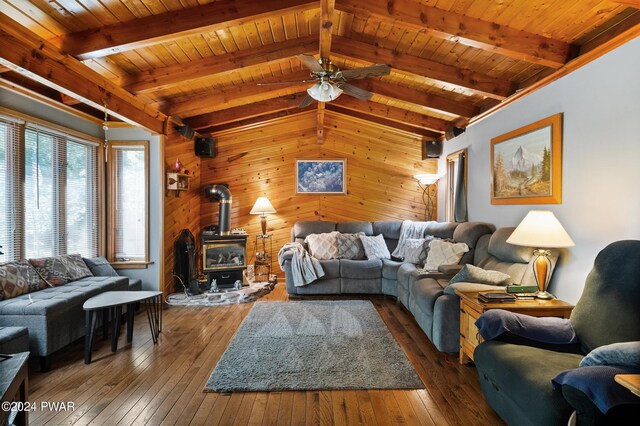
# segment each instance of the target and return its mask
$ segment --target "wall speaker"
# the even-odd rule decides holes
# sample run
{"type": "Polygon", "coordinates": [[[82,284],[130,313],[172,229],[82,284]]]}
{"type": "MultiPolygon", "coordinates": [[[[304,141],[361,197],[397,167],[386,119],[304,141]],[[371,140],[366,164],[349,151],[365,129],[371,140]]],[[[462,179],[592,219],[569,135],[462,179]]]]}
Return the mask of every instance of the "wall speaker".
{"type": "Polygon", "coordinates": [[[443,144],[441,141],[437,141],[424,141],[422,145],[422,159],[425,160],[431,158],[438,158],[442,155],[443,149],[443,144]]]}
{"type": "Polygon", "coordinates": [[[188,139],[193,139],[193,138],[195,134],[194,129],[193,129],[187,125],[179,125],[181,126],[176,126],[174,127],[177,132],[183,136],[188,139]]]}
{"type": "Polygon", "coordinates": [[[195,148],[195,153],[197,156],[214,158],[217,154],[216,151],[216,139],[212,137],[197,137],[194,142],[195,148]]]}
{"type": "Polygon", "coordinates": [[[445,132],[445,136],[446,140],[450,140],[460,135],[466,131],[464,130],[466,129],[453,126],[445,132]]]}

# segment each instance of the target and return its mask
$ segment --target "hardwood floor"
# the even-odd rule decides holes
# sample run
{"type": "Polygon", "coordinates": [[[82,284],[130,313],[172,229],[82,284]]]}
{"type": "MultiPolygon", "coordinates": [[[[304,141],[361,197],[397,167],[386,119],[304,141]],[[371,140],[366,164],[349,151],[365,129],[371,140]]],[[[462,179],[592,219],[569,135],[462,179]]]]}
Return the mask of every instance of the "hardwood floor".
{"type": "MultiPolygon", "coordinates": [[[[503,423],[482,398],[476,371],[473,366],[459,366],[456,355],[439,353],[419,328],[410,314],[392,298],[369,297],[425,384],[425,390],[365,390],[286,392],[256,392],[227,394],[203,393],[203,388],[211,372],[253,304],[193,308],[171,307],[164,311],[163,328],[157,345],[153,344],[146,317],[143,310],[136,316],[133,343],[128,346],[123,332],[117,353],[111,354],[109,340],[98,340],[95,345],[92,364],[83,364],[83,341],[78,341],[52,356],[52,372],[39,373],[34,359],[30,365],[30,401],[36,404],[37,410],[30,413],[29,420],[34,425],[84,424],[169,425],[175,424],[234,425],[298,425],[302,424],[375,425],[407,424],[412,425],[486,425],[503,423]],[[43,402],[73,403],[73,410],[63,411],[40,410],[43,402]]],[[[288,300],[284,284],[278,284],[275,290],[260,300],[288,300]]]]}

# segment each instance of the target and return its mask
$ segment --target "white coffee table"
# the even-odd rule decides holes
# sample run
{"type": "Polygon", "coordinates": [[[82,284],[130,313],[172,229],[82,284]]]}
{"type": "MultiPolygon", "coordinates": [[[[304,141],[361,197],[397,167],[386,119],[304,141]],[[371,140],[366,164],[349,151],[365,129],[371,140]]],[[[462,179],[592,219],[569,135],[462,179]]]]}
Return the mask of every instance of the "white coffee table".
{"type": "Polygon", "coordinates": [[[85,364],[90,364],[92,349],[97,321],[97,315],[98,311],[103,311],[103,327],[106,338],[107,313],[111,313],[112,323],[112,352],[116,352],[123,306],[127,305],[127,343],[132,342],[135,304],[146,301],[145,306],[153,340],[155,345],[162,328],[162,292],[158,291],[108,291],[90,298],[83,304],[83,308],[86,312],[85,357],[85,364]]]}

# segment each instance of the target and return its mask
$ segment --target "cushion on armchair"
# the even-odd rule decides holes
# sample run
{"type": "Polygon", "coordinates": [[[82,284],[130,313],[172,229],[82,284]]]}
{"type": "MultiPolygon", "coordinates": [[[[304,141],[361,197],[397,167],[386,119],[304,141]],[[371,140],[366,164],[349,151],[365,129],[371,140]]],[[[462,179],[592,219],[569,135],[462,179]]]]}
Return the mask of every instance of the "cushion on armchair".
{"type": "Polygon", "coordinates": [[[508,332],[514,335],[542,343],[559,344],[572,344],[577,342],[576,334],[568,319],[549,317],[536,317],[515,313],[500,309],[493,309],[482,314],[478,319],[475,324],[478,328],[480,335],[486,340],[491,340],[503,334],[508,332]]]}
{"type": "Polygon", "coordinates": [[[580,367],[600,365],[612,365],[629,368],[640,369],[640,341],[624,342],[611,344],[598,347],[585,356],[580,363],[580,367]]]}

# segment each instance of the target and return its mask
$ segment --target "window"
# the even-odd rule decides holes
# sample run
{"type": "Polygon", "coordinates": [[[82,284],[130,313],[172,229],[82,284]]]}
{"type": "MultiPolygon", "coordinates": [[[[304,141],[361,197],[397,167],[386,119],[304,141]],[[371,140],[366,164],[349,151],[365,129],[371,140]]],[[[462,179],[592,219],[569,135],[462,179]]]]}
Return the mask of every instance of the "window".
{"type": "Polygon", "coordinates": [[[446,173],[447,177],[446,198],[445,217],[447,221],[455,222],[464,220],[455,217],[456,206],[456,202],[459,204],[458,209],[460,213],[463,209],[466,217],[466,205],[467,169],[466,165],[468,156],[466,148],[448,155],[446,158],[446,173]],[[461,165],[460,161],[461,155],[464,160],[461,165]]]}
{"type": "Polygon", "coordinates": [[[128,142],[113,142],[109,144],[108,160],[109,212],[109,261],[115,263],[148,264],[148,168],[148,142],[144,141],[128,142]]]}
{"type": "Polygon", "coordinates": [[[24,258],[33,258],[75,253],[88,257],[97,256],[99,248],[98,211],[99,188],[97,168],[98,144],[83,140],[59,130],[45,126],[39,122],[23,121],[3,117],[0,121],[0,190],[2,194],[0,201],[0,243],[3,247],[0,261],[9,261],[24,258]]]}

